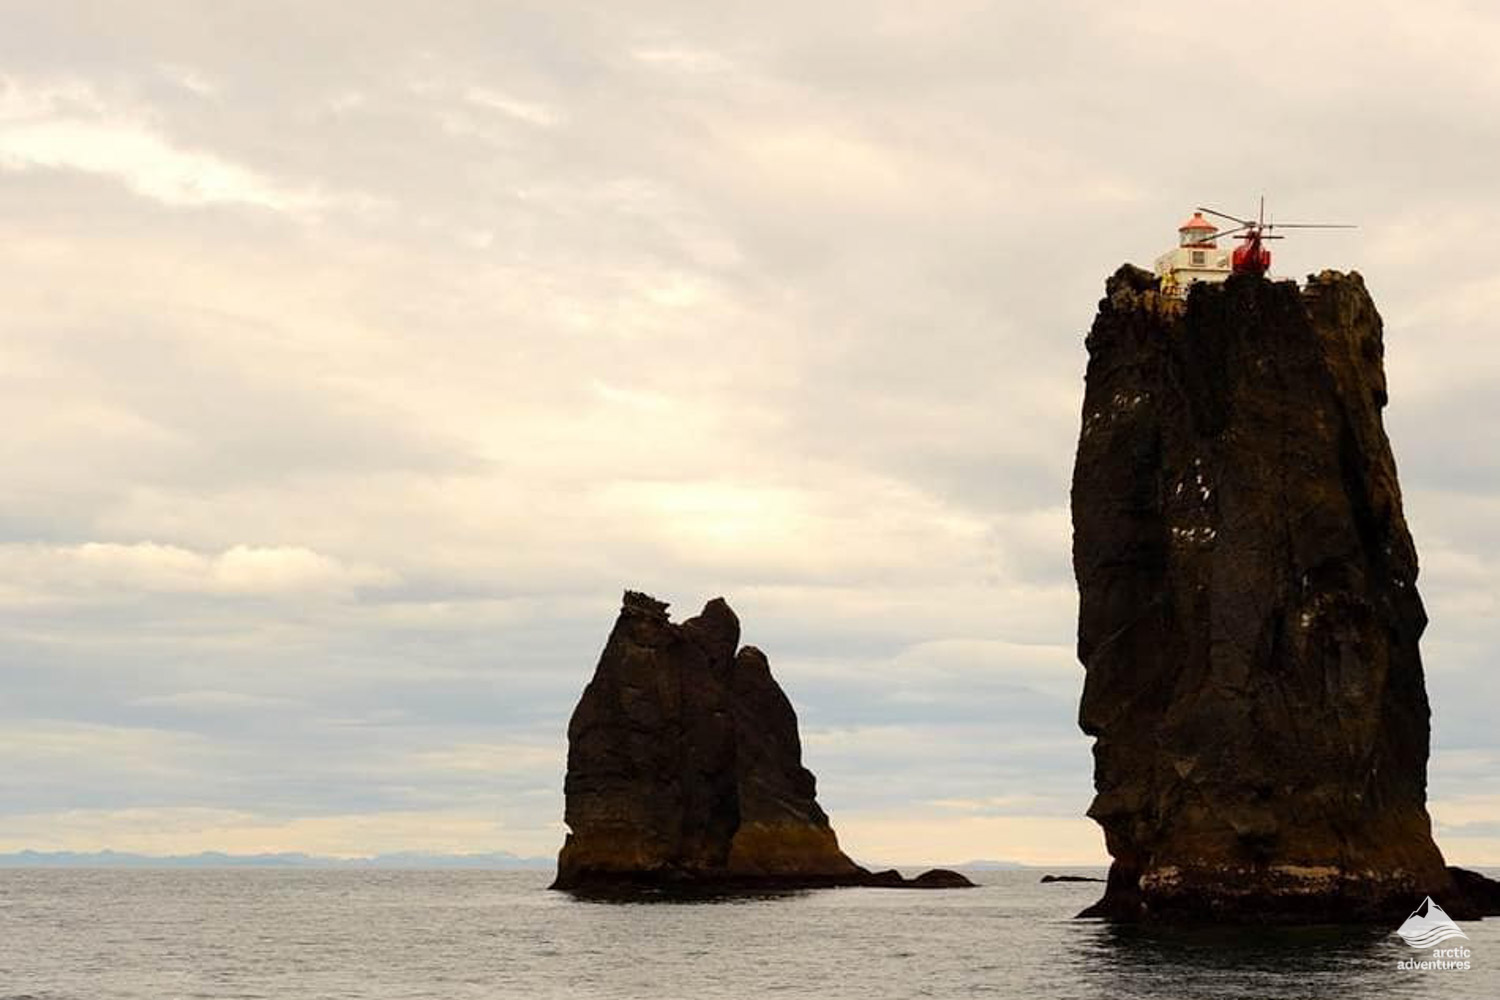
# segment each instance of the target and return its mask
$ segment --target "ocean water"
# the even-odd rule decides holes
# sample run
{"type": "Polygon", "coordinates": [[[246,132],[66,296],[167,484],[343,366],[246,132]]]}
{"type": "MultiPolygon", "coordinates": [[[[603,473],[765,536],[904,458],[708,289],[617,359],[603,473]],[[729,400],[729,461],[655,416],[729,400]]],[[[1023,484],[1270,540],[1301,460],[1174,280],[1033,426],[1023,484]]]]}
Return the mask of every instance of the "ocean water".
{"type": "Polygon", "coordinates": [[[1418,955],[1386,929],[1251,930],[1216,927],[1144,932],[1071,918],[1103,888],[1095,883],[1038,885],[1039,871],[975,872],[980,889],[945,891],[846,889],[713,901],[636,903],[581,902],[546,890],[547,872],[242,870],[0,870],[0,998],[47,1000],[210,998],[519,998],[523,1000],[785,998],[1031,997],[1046,1000],[1156,998],[1332,998],[1421,997],[1439,1000],[1500,997],[1500,919],[1465,924],[1470,970],[1402,971],[1396,963],[1418,955]]]}

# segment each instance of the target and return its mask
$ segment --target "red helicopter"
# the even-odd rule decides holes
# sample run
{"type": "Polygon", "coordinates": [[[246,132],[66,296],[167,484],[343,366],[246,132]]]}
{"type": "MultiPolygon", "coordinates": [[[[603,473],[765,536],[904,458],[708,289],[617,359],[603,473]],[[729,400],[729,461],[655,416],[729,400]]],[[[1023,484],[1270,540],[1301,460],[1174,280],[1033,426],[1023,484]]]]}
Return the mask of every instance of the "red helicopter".
{"type": "Polygon", "coordinates": [[[1266,275],[1271,262],[1271,252],[1263,247],[1262,240],[1285,238],[1270,231],[1279,228],[1358,228],[1354,225],[1344,224],[1271,223],[1264,221],[1264,196],[1260,201],[1257,220],[1242,219],[1213,209],[1199,207],[1198,211],[1205,212],[1236,223],[1235,228],[1213,234],[1214,239],[1232,237],[1245,241],[1233,251],[1231,259],[1231,273],[1238,274],[1266,275]]]}

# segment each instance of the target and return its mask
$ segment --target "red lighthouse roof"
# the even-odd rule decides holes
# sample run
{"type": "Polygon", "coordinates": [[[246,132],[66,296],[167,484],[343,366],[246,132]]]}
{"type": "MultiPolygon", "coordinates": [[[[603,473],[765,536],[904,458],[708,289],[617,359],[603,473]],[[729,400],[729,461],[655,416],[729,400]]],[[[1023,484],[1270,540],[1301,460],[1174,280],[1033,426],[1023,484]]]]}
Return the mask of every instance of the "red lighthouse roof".
{"type": "Polygon", "coordinates": [[[1205,219],[1201,212],[1194,212],[1193,216],[1179,227],[1179,232],[1198,230],[1216,231],[1219,227],[1213,223],[1205,219]]]}

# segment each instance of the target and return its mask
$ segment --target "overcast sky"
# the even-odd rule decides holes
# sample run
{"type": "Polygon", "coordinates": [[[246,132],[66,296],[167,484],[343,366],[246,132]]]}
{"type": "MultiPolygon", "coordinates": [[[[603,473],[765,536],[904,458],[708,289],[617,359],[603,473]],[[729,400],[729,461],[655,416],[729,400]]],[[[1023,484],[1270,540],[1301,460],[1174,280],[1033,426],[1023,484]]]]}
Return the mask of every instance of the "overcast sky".
{"type": "Polygon", "coordinates": [[[8,6],[0,36],[0,454],[0,849],[554,852],[560,842],[566,723],[628,586],[654,593],[683,617],[724,594],[799,710],[808,763],[845,847],[864,861],[1103,861],[1102,836],[1082,814],[1092,793],[1089,743],[1079,732],[1067,491],[1082,391],[1083,339],[1107,275],[1125,259],[1148,266],[1197,203],[1248,213],[1263,192],[1276,218],[1361,224],[1278,243],[1275,272],[1358,268],[1386,318],[1391,432],[1432,622],[1424,646],[1434,717],[1431,812],[1450,861],[1500,864],[1500,620],[1499,192],[1500,16],[1490,3],[1259,3],[1249,7],[1111,3],[339,3],[55,2],[8,6]]]}

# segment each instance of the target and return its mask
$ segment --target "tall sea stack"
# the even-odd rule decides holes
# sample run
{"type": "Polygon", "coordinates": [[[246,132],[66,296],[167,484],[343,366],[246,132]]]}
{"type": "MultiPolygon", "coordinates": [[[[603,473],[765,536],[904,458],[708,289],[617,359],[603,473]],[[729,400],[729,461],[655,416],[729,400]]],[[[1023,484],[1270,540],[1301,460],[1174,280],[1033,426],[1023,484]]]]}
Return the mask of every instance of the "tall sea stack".
{"type": "Polygon", "coordinates": [[[1398,921],[1430,894],[1457,918],[1486,910],[1477,884],[1445,867],[1425,807],[1430,715],[1418,645],[1427,618],[1416,589],[1417,557],[1403,515],[1395,465],[1380,416],[1387,399],[1381,321],[1359,275],[1324,271],[1305,286],[1237,274],[1221,285],[1195,285],[1186,302],[1159,293],[1154,275],[1126,265],[1111,278],[1089,336],[1086,390],[1072,490],[1073,558],[1080,595],[1078,654],[1087,671],[1079,721],[1094,742],[1096,796],[1088,814],[1102,825],[1113,861],[1105,897],[1085,914],[1124,920],[1213,918],[1261,921],[1398,921]]]}
{"type": "Polygon", "coordinates": [[[931,888],[961,887],[971,884],[959,874],[935,870],[908,882],[897,872],[872,873],[846,857],[816,796],[815,778],[802,764],[797,720],[793,707],[771,674],[766,656],[754,646],[739,648],[740,622],[723,598],[711,600],[699,615],[680,624],[670,622],[665,603],[629,590],[596,669],[569,722],[565,820],[571,830],[560,853],[554,888],[589,891],[630,887],[736,889],[859,885],[931,888]]]}

